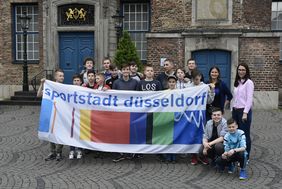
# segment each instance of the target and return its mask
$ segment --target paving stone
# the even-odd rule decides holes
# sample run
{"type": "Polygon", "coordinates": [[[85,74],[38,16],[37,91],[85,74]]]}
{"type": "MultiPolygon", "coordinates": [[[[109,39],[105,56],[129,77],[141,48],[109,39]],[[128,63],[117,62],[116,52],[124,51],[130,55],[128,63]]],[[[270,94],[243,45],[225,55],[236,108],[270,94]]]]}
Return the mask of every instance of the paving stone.
{"type": "MultiPolygon", "coordinates": [[[[102,158],[95,158],[93,153],[88,154],[81,160],[68,160],[69,147],[65,146],[63,150],[64,159],[60,162],[53,161],[45,162],[44,159],[48,154],[49,150],[49,146],[48,142],[40,141],[37,136],[37,127],[38,129],[40,107],[34,106],[0,106],[0,188],[35,188],[39,189],[56,188],[65,188],[84,189],[99,188],[103,189],[120,188],[185,188],[193,188],[197,189],[206,188],[282,188],[282,162],[281,158],[282,150],[282,129],[281,125],[282,121],[282,115],[280,110],[273,110],[269,111],[255,110],[253,114],[252,133],[253,143],[250,162],[248,169],[249,180],[243,181],[238,180],[238,169],[234,174],[220,173],[217,172],[209,166],[199,165],[194,166],[190,165],[190,155],[184,158],[178,157],[176,164],[168,164],[159,162],[155,155],[145,155],[144,159],[133,161],[128,160],[113,164],[112,159],[116,157],[117,153],[103,153],[102,158]]],[[[226,112],[225,117],[228,118],[231,114],[226,112]]]]}

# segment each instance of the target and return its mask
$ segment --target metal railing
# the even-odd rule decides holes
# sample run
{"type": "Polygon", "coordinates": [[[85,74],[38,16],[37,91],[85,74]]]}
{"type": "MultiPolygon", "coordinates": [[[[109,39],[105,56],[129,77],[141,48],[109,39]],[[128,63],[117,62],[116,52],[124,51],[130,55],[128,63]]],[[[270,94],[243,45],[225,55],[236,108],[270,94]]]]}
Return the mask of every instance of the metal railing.
{"type": "Polygon", "coordinates": [[[37,86],[40,85],[41,79],[44,78],[51,80],[53,79],[54,71],[52,70],[43,70],[40,72],[32,78],[30,82],[35,92],[36,90],[37,92],[37,86]]]}

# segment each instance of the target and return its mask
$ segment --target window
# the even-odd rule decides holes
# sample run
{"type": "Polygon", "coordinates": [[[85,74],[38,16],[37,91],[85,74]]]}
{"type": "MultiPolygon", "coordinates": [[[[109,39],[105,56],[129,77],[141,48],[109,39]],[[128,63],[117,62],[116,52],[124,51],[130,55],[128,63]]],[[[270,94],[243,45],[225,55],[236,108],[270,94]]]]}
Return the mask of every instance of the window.
{"type": "Polygon", "coordinates": [[[123,13],[124,17],[123,22],[123,29],[128,31],[130,34],[132,41],[134,42],[139,56],[142,61],[146,61],[147,57],[147,41],[145,35],[149,30],[149,3],[124,3],[123,6],[123,13]]]}
{"type": "MultiPolygon", "coordinates": [[[[271,16],[272,22],[272,26],[271,24],[272,30],[281,31],[282,31],[282,0],[281,2],[277,1],[273,1],[272,4],[272,18],[271,16]]],[[[280,36],[280,63],[282,60],[282,39],[280,36]]]]}
{"type": "Polygon", "coordinates": [[[272,30],[282,30],[282,2],[272,2],[272,30]]]}
{"type": "Polygon", "coordinates": [[[38,63],[39,57],[39,42],[38,21],[38,6],[33,4],[29,4],[27,5],[15,5],[14,8],[14,43],[13,42],[14,48],[14,62],[17,63],[22,63],[23,60],[24,48],[23,32],[21,28],[20,19],[24,12],[26,12],[28,16],[32,17],[31,18],[28,31],[27,32],[27,57],[28,63],[38,63]]]}

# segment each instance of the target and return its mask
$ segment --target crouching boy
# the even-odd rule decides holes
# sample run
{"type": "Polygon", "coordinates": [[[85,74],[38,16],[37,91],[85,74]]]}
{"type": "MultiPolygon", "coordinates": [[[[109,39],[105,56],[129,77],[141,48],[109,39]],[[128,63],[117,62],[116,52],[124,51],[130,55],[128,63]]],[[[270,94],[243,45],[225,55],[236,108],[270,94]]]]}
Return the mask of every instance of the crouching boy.
{"type": "Polygon", "coordinates": [[[216,157],[218,157],[222,155],[224,151],[223,142],[224,137],[227,132],[227,120],[222,117],[222,113],[221,109],[216,107],[212,111],[212,119],[208,121],[204,129],[203,144],[202,149],[201,147],[199,155],[199,159],[203,164],[207,164],[209,163],[208,158],[209,158],[213,161],[211,162],[215,162],[216,157]]]}
{"type": "Polygon", "coordinates": [[[235,120],[231,118],[227,121],[228,129],[228,133],[225,135],[224,140],[224,152],[221,157],[217,158],[216,162],[218,167],[223,171],[226,165],[227,167],[228,165],[228,173],[233,173],[234,171],[234,163],[239,161],[240,167],[239,179],[242,180],[247,179],[246,168],[247,153],[246,150],[246,138],[244,133],[242,130],[238,129],[238,126],[235,120]]]}

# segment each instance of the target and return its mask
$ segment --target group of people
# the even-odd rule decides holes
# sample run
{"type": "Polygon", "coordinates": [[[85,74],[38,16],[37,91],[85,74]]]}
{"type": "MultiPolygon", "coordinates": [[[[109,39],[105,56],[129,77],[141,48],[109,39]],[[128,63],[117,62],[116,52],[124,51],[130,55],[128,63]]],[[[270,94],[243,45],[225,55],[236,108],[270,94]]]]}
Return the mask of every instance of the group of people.
{"type": "MultiPolygon", "coordinates": [[[[221,172],[228,166],[228,172],[233,174],[235,166],[235,162],[239,162],[240,168],[240,179],[247,179],[246,166],[249,159],[251,147],[250,129],[252,118],[252,103],[253,99],[254,85],[250,77],[250,71],[247,64],[242,63],[237,66],[233,95],[228,87],[220,78],[220,69],[216,66],[211,67],[209,71],[209,78],[205,83],[209,85],[206,115],[207,120],[204,131],[202,146],[198,154],[192,154],[191,163],[194,165],[201,161],[204,164],[214,164],[221,172]],[[223,116],[225,107],[233,100],[232,107],[232,118],[226,120],[223,116]]],[[[95,63],[92,58],[87,58],[84,62],[85,69],[79,74],[73,75],[73,85],[76,85],[98,90],[106,90],[110,89],[121,90],[152,91],[181,89],[204,84],[204,79],[202,74],[198,69],[194,59],[187,60],[187,73],[184,68],[179,68],[175,69],[172,61],[167,58],[164,62],[164,71],[155,78],[154,66],[150,65],[146,65],[143,73],[138,72],[138,68],[136,62],[131,62],[128,64],[123,64],[119,70],[116,65],[111,62],[110,58],[103,59],[103,71],[99,73],[95,73],[94,69],[95,63]]],[[[45,161],[56,159],[58,161],[62,160],[62,150],[63,146],[59,144],[50,143],[50,153],[45,161]]],[[[69,159],[82,158],[82,149],[70,146],[69,159]]],[[[120,154],[117,158],[112,161],[118,162],[125,159],[140,158],[144,155],[128,154],[120,154]]],[[[64,71],[59,69],[55,71],[54,78],[56,82],[63,83],[64,79],[64,71]]],[[[176,154],[165,154],[159,156],[161,160],[169,162],[175,162],[176,158],[176,154]]],[[[37,96],[42,96],[43,86],[45,79],[42,79],[37,96]]]]}

